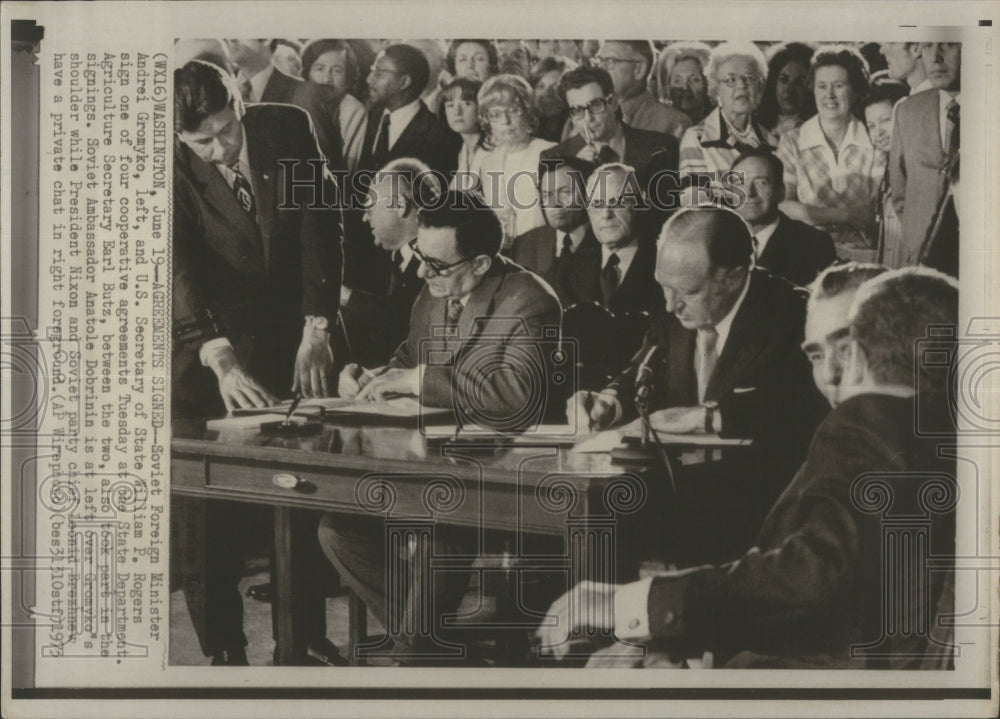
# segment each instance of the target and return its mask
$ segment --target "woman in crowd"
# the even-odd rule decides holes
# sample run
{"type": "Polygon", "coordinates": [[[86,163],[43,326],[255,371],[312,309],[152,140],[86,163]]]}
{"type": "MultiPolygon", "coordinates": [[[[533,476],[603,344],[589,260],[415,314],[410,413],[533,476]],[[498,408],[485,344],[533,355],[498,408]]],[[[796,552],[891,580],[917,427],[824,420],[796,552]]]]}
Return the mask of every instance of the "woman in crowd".
{"type": "Polygon", "coordinates": [[[774,46],[769,54],[768,74],[757,116],[760,123],[780,138],[787,130],[798,127],[816,112],[816,109],[811,90],[807,86],[806,81],[813,52],[812,48],[802,43],[793,42],[774,46]]]}
{"type": "Polygon", "coordinates": [[[864,233],[872,217],[878,185],[885,168],[876,164],[878,154],[873,146],[862,118],[869,87],[869,73],[864,59],[856,50],[843,46],[825,46],[818,49],[812,59],[808,79],[817,107],[817,114],[797,128],[788,130],[780,142],[777,153],[785,167],[786,199],[780,207],[789,216],[829,232],[833,237],[839,258],[869,262],[875,258],[875,245],[864,233]]]}
{"type": "MultiPolygon", "coordinates": [[[[878,155],[876,166],[886,165],[891,142],[893,123],[893,109],[896,103],[908,95],[908,87],[902,83],[889,78],[887,70],[872,76],[871,91],[865,105],[865,118],[870,138],[878,155]]],[[[882,174],[875,205],[874,224],[868,235],[876,240],[878,262],[894,268],[902,266],[903,233],[901,221],[893,204],[888,170],[882,174]]]]}
{"type": "Polygon", "coordinates": [[[475,156],[483,147],[483,134],[480,127],[477,96],[483,84],[478,81],[467,77],[457,77],[444,86],[441,91],[441,100],[440,117],[451,130],[462,138],[462,145],[459,151],[456,173],[451,183],[454,189],[472,189],[478,185],[478,178],[473,182],[471,175],[475,156]]]}
{"type": "Polygon", "coordinates": [[[447,68],[452,77],[469,77],[480,82],[485,82],[499,71],[499,59],[497,49],[489,40],[475,39],[458,39],[451,41],[447,56],[447,68]]]}
{"type": "Polygon", "coordinates": [[[485,200],[489,205],[497,210],[504,228],[503,250],[510,249],[516,237],[544,224],[537,189],[537,175],[540,153],[556,143],[535,136],[538,126],[538,115],[533,102],[532,90],[527,81],[517,75],[495,75],[483,85],[478,94],[480,126],[485,130],[487,143],[493,148],[476,154],[473,168],[479,175],[485,200]]]}
{"type": "MultiPolygon", "coordinates": [[[[721,179],[740,155],[753,148],[774,148],[777,139],[756,121],[755,114],[760,101],[766,70],[764,55],[754,43],[734,42],[721,44],[712,51],[706,71],[710,96],[715,98],[718,104],[700,123],[687,129],[680,143],[680,170],[682,174],[696,172],[713,174],[711,186],[713,194],[721,194],[723,190],[721,179]]],[[[704,202],[707,198],[698,193],[688,200],[694,203],[704,202]]]]}
{"type": "Polygon", "coordinates": [[[649,91],[662,102],[672,106],[686,113],[694,124],[700,123],[712,110],[714,106],[708,94],[708,86],[705,72],[711,53],[711,48],[700,42],[675,42],[662,49],[649,79],[649,91]]]}
{"type": "MultiPolygon", "coordinates": [[[[318,39],[309,43],[302,51],[303,75],[308,84],[325,87],[324,104],[335,119],[342,146],[342,155],[347,169],[352,172],[356,169],[362,150],[367,120],[367,111],[362,102],[351,94],[350,89],[355,85],[359,70],[352,47],[343,40],[331,39],[318,39]]],[[[314,122],[317,126],[321,123],[314,117],[314,122]]]]}
{"type": "Polygon", "coordinates": [[[568,109],[557,91],[560,79],[566,71],[577,67],[576,63],[566,57],[550,56],[538,62],[532,69],[529,79],[533,89],[535,106],[539,115],[539,124],[538,137],[558,143],[562,141],[567,133],[571,131],[568,121],[568,109]]]}

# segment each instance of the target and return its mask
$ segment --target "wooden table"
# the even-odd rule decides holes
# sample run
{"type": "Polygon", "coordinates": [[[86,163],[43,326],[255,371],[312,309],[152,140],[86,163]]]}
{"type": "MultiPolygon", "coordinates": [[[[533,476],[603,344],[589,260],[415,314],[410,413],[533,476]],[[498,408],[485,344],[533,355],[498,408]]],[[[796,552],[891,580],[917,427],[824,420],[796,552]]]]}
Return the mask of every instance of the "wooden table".
{"type": "MultiPolygon", "coordinates": [[[[294,538],[293,514],[297,508],[384,517],[387,525],[428,526],[439,523],[510,532],[516,539],[513,561],[522,560],[520,538],[534,533],[561,537],[568,550],[558,557],[530,557],[531,566],[566,570],[569,587],[580,580],[613,581],[615,534],[617,519],[640,509],[649,495],[647,482],[663,478],[613,464],[606,454],[577,454],[555,443],[524,447],[489,438],[455,442],[427,439],[418,429],[402,426],[375,426],[358,417],[332,423],[328,419],[321,433],[304,437],[264,436],[258,430],[206,431],[203,423],[175,424],[172,445],[172,495],[268,505],[274,508],[274,579],[277,622],[275,659],[278,664],[292,663],[304,653],[306,637],[297,629],[292,610],[294,538]]],[[[448,559],[431,557],[431,566],[446,565],[448,559]]]]}

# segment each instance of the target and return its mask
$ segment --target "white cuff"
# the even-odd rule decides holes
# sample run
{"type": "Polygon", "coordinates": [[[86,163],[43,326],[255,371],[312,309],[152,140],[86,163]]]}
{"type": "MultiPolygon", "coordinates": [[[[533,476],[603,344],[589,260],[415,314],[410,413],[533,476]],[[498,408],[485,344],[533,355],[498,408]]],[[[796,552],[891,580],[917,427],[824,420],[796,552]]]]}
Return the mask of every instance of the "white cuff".
{"type": "Polygon", "coordinates": [[[213,360],[220,350],[226,348],[233,350],[231,343],[226,337],[217,337],[203,343],[199,349],[199,359],[202,365],[206,367],[211,367],[213,360]]]}
{"type": "Polygon", "coordinates": [[[615,637],[626,640],[644,638],[650,635],[648,611],[648,597],[653,577],[644,579],[618,587],[615,593],[615,637]]]}
{"type": "Polygon", "coordinates": [[[614,410],[613,417],[609,426],[617,424],[621,419],[623,415],[623,409],[617,395],[617,391],[613,390],[604,390],[597,392],[598,396],[605,398],[609,403],[613,405],[614,410]]]}

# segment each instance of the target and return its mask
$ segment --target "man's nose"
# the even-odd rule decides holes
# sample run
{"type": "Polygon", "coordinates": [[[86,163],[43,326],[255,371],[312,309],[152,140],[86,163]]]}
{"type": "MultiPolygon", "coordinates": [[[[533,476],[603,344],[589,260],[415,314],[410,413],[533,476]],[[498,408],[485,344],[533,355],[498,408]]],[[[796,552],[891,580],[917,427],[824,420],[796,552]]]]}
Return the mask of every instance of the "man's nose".
{"type": "Polygon", "coordinates": [[[839,385],[842,374],[842,367],[839,360],[834,352],[828,352],[825,357],[821,367],[824,381],[828,384],[833,385],[839,385]]]}
{"type": "Polygon", "coordinates": [[[211,146],[211,157],[213,162],[219,162],[225,159],[226,153],[226,149],[220,139],[216,137],[211,146]]]}

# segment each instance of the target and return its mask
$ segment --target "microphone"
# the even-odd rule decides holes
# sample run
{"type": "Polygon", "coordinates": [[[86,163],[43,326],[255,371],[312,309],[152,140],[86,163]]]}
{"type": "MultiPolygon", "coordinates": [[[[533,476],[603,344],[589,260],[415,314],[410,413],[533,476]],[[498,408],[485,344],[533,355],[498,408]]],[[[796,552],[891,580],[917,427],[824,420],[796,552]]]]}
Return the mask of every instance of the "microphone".
{"type": "Polygon", "coordinates": [[[661,345],[655,345],[647,352],[638,369],[635,381],[635,400],[637,404],[643,403],[647,400],[652,389],[654,377],[654,370],[653,363],[658,360],[664,349],[661,345]]]}

